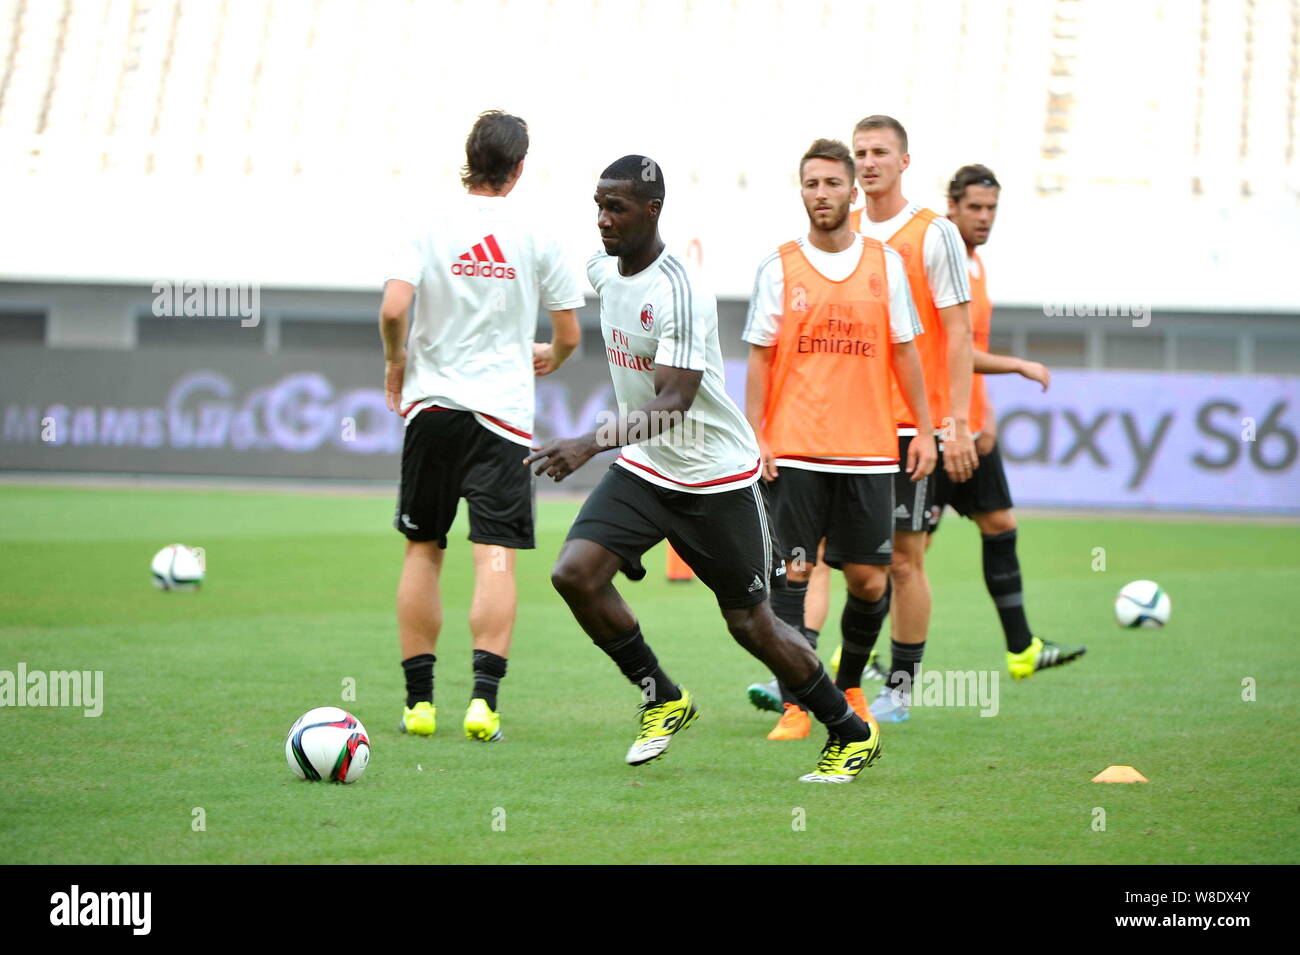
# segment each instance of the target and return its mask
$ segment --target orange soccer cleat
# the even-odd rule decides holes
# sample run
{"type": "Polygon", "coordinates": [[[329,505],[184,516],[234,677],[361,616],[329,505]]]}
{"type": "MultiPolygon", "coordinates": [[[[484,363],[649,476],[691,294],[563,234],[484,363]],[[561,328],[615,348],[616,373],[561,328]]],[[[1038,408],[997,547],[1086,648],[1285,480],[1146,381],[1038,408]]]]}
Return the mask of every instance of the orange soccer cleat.
{"type": "Polygon", "coordinates": [[[808,712],[797,705],[792,703],[785,703],[783,713],[773,730],[768,734],[767,739],[776,741],[804,739],[810,734],[811,720],[808,712]]]}

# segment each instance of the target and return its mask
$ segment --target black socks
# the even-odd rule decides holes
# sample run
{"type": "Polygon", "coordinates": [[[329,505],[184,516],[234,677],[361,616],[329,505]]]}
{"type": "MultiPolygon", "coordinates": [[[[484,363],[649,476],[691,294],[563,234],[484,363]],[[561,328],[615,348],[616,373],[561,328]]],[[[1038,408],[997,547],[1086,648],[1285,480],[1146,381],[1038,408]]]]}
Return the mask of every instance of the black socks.
{"type": "MultiPolygon", "coordinates": [[[[499,682],[506,675],[507,659],[487,651],[475,649],[473,653],[474,686],[472,698],[483,698],[491,709],[496,710],[499,682]]],[[[434,698],[434,668],[437,657],[433,654],[420,654],[403,660],[401,664],[404,672],[406,687],[406,707],[411,708],[421,701],[432,703],[434,698]]]]}
{"type": "Polygon", "coordinates": [[[1008,651],[1014,653],[1022,652],[1030,646],[1032,638],[1024,609],[1021,574],[1016,549],[1017,531],[1013,529],[1001,534],[983,537],[983,570],[987,589],[994,602],[1001,621],[1008,651]]]}
{"type": "MultiPolygon", "coordinates": [[[[771,606],[775,616],[801,634],[814,650],[816,649],[818,632],[804,628],[805,605],[807,592],[807,582],[793,582],[787,577],[784,587],[772,588],[770,599],[771,606]]],[[[802,704],[790,688],[778,682],[783,703],[793,703],[802,704]]]]}
{"type": "Polygon", "coordinates": [[[806,684],[792,688],[791,692],[801,705],[812,713],[815,718],[826,726],[828,732],[842,740],[851,741],[869,740],[871,733],[869,727],[858,718],[849,705],[842,691],[835,686],[823,667],[819,665],[813,678],[806,684]]]}
{"type": "Polygon", "coordinates": [[[865,601],[849,593],[841,618],[842,644],[840,663],[835,682],[837,687],[844,691],[861,685],[862,676],[889,609],[893,583],[888,581],[885,591],[880,599],[874,602],[865,601]]]}
{"type": "Polygon", "coordinates": [[[614,661],[626,678],[641,690],[646,703],[656,704],[681,698],[681,690],[660,667],[654,653],[645,642],[638,624],[633,630],[608,642],[595,644],[614,661]]]}
{"type": "Polygon", "coordinates": [[[432,654],[420,654],[403,660],[401,664],[405,675],[406,691],[406,708],[412,708],[417,703],[423,701],[432,703],[434,691],[434,665],[437,657],[432,654]]]}
{"type": "Polygon", "coordinates": [[[507,659],[485,650],[475,649],[473,655],[474,686],[471,698],[482,698],[494,712],[497,708],[497,696],[500,680],[506,675],[507,659]]]}
{"type": "Polygon", "coordinates": [[[892,690],[901,687],[910,691],[916,680],[917,672],[923,656],[925,645],[924,641],[918,644],[903,644],[891,639],[891,670],[886,687],[892,690]]]}

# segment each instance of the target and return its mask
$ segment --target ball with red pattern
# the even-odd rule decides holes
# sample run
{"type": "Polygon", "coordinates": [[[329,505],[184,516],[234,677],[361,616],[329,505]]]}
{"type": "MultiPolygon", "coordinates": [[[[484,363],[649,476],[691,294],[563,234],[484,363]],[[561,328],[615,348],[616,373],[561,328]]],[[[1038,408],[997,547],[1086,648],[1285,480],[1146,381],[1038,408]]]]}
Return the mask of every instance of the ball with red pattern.
{"type": "Polygon", "coordinates": [[[370,754],[370,745],[365,728],[355,716],[338,707],[326,706],[310,710],[296,721],[291,728],[285,741],[285,756],[291,770],[301,779],[309,781],[326,780],[347,783],[355,782],[367,770],[370,754]]]}

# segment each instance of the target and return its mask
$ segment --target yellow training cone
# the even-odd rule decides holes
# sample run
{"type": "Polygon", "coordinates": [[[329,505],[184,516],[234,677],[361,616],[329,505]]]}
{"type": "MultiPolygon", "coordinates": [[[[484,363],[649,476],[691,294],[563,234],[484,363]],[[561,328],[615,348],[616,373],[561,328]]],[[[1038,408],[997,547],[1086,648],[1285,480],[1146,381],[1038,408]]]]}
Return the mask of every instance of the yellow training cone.
{"type": "Polygon", "coordinates": [[[1133,767],[1125,765],[1113,765],[1108,767],[1092,779],[1093,782],[1106,783],[1147,783],[1148,779],[1133,767]]]}

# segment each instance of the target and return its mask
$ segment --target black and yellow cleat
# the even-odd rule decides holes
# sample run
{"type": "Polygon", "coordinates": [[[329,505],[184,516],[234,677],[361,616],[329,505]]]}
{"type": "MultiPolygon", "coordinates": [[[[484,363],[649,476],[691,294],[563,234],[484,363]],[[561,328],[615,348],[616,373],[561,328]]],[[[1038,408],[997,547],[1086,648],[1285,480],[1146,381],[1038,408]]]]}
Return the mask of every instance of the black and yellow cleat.
{"type": "Polygon", "coordinates": [[[882,751],[881,734],[874,730],[870,739],[863,741],[846,741],[833,736],[829,736],[815,770],[800,777],[800,781],[816,783],[852,783],[861,771],[869,766],[880,757],[882,751]]]}

